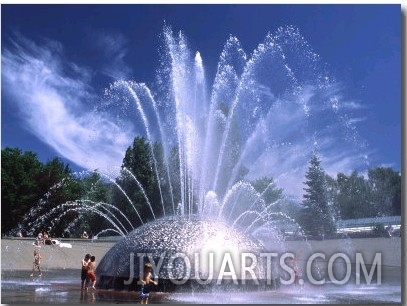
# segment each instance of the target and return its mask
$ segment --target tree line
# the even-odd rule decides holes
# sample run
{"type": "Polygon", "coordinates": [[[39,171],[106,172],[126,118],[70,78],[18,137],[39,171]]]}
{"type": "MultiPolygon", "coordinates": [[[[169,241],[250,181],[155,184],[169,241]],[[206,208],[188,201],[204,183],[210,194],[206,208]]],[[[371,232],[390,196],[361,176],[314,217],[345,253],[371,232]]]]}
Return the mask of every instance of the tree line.
{"type": "Polygon", "coordinates": [[[369,169],[366,178],[354,171],[348,176],[343,173],[338,173],[336,178],[330,176],[326,174],[321,165],[321,160],[315,152],[309,163],[308,171],[305,176],[303,201],[302,202],[302,208],[299,212],[298,220],[307,233],[315,235],[322,233],[332,233],[336,232],[335,221],[340,220],[386,216],[401,215],[401,173],[387,167],[377,167],[369,169]]]}
{"type": "MultiPolygon", "coordinates": [[[[3,148],[1,157],[2,205],[2,235],[13,235],[18,230],[25,231],[25,235],[37,235],[30,230],[35,227],[47,232],[56,237],[79,237],[84,230],[94,235],[110,225],[103,215],[94,213],[96,209],[83,210],[78,200],[86,202],[88,206],[95,207],[101,203],[110,203],[123,213],[115,216],[118,222],[125,223],[127,218],[136,227],[142,224],[165,215],[172,215],[177,205],[181,200],[181,193],[178,152],[177,147],[172,150],[168,159],[169,163],[164,163],[164,153],[160,143],[150,143],[143,137],[136,137],[130,147],[126,150],[120,173],[114,182],[107,180],[96,170],[81,176],[75,175],[69,165],[56,158],[44,163],[40,162],[36,153],[30,151],[24,152],[17,148],[3,148]]],[[[401,174],[389,168],[378,167],[369,169],[366,177],[353,171],[349,176],[339,172],[335,178],[327,175],[321,166],[321,161],[316,153],[310,158],[308,170],[304,179],[304,193],[302,201],[292,200],[285,196],[284,189],[277,187],[272,177],[261,177],[249,182],[262,197],[266,205],[272,205],[271,210],[283,212],[295,219],[301,226],[305,232],[311,234],[335,232],[335,220],[396,215],[401,215],[401,174]]],[[[196,207],[192,207],[192,212],[196,212],[196,207]]],[[[243,174],[238,180],[244,180],[243,174]]]]}
{"type": "MultiPolygon", "coordinates": [[[[66,229],[81,223],[81,230],[86,230],[91,225],[102,224],[103,220],[96,220],[95,216],[83,214],[72,209],[65,212],[64,217],[60,216],[60,211],[52,209],[64,203],[72,202],[78,199],[101,201],[109,201],[109,186],[101,182],[99,175],[95,172],[83,178],[76,177],[69,166],[58,158],[53,159],[44,163],[40,162],[36,153],[29,151],[23,152],[18,148],[12,148],[6,147],[1,154],[1,227],[2,235],[15,235],[17,231],[21,231],[24,235],[37,235],[30,232],[36,223],[42,223],[37,230],[41,232],[45,231],[59,237],[70,236],[66,229]]],[[[75,234],[79,235],[79,229],[75,229],[75,234]]]]}

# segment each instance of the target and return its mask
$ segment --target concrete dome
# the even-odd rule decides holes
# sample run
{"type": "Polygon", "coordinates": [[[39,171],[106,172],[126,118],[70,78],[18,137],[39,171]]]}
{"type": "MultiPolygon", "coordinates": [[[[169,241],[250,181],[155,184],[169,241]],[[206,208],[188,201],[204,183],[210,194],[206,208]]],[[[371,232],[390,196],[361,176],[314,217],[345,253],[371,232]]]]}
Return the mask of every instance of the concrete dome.
{"type": "Polygon", "coordinates": [[[247,283],[254,282],[252,278],[266,279],[266,270],[265,261],[260,255],[264,250],[261,244],[218,221],[200,220],[192,220],[178,217],[176,218],[168,218],[154,221],[137,228],[113,246],[99,262],[96,272],[98,279],[98,287],[106,289],[131,290],[137,287],[137,281],[144,264],[148,262],[153,263],[153,275],[158,276],[160,289],[165,291],[194,286],[206,286],[211,283],[222,284],[241,282],[247,283]],[[251,271],[243,271],[242,261],[245,267],[250,267],[251,271]]]}

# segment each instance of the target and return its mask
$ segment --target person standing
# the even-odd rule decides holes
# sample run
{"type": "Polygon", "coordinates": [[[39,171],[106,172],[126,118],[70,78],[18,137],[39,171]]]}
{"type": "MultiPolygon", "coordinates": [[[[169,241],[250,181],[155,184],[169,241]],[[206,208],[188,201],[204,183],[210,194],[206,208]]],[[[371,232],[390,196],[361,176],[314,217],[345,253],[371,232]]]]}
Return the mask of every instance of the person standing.
{"type": "Polygon", "coordinates": [[[148,304],[149,300],[149,295],[151,287],[151,284],[158,285],[158,282],[153,280],[152,273],[151,274],[152,266],[149,262],[144,265],[144,270],[143,277],[141,280],[142,283],[140,292],[141,304],[148,304]]]}
{"type": "Polygon", "coordinates": [[[38,249],[37,249],[35,250],[34,251],[34,260],[33,264],[32,273],[30,274],[31,278],[34,274],[35,267],[36,268],[37,268],[39,272],[39,277],[43,276],[42,275],[41,268],[40,269],[41,261],[41,257],[40,253],[38,249]]]}
{"type": "Polygon", "coordinates": [[[88,264],[90,263],[90,259],[91,255],[90,254],[86,254],[84,258],[84,259],[81,260],[81,290],[85,289],[84,288],[84,285],[87,277],[88,269],[88,264]]]}
{"type": "Polygon", "coordinates": [[[87,266],[87,275],[85,287],[85,290],[88,290],[88,286],[90,282],[91,280],[92,282],[92,289],[95,290],[96,290],[96,286],[95,288],[96,282],[96,278],[95,271],[96,267],[95,256],[91,256],[90,259],[90,261],[87,266]]]}

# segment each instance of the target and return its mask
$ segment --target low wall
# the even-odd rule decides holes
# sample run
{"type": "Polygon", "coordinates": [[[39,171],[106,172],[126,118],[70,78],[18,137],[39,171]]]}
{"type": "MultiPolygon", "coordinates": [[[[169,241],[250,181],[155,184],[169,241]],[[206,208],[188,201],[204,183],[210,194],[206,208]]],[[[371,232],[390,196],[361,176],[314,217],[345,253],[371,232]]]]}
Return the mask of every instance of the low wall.
{"type": "Polygon", "coordinates": [[[336,253],[341,253],[346,254],[349,258],[351,263],[355,263],[356,253],[361,253],[363,259],[366,264],[372,264],[377,253],[381,253],[381,264],[384,266],[401,267],[402,258],[401,243],[401,238],[399,237],[386,238],[382,237],[376,238],[365,238],[343,239],[337,239],[318,241],[319,240],[305,241],[289,241],[285,242],[286,252],[292,252],[297,259],[307,260],[312,254],[321,253],[325,255],[327,261],[336,253]]]}
{"type": "MultiPolygon", "coordinates": [[[[291,252],[300,260],[305,261],[314,253],[323,253],[327,260],[335,253],[345,253],[353,264],[355,261],[355,253],[361,253],[366,264],[372,264],[376,253],[381,253],[381,264],[384,266],[395,267],[400,271],[401,263],[401,238],[395,237],[393,238],[373,238],[351,239],[341,239],[318,241],[290,241],[282,243],[272,243],[270,246],[270,251],[279,253],[286,252],[291,252]]],[[[61,239],[60,242],[72,244],[72,248],[61,247],[57,245],[45,245],[39,248],[42,259],[42,269],[79,269],[81,261],[85,254],[89,253],[96,256],[96,261],[99,262],[108,250],[116,244],[117,240],[108,240],[61,239]]],[[[34,239],[24,238],[11,238],[7,239],[1,239],[1,270],[30,270],[32,267],[34,246],[33,245],[34,239]]]]}
{"type": "Polygon", "coordinates": [[[2,271],[7,270],[28,270],[32,269],[33,257],[33,253],[35,249],[39,249],[42,258],[41,262],[41,266],[43,270],[52,269],[80,269],[81,265],[81,261],[86,253],[95,255],[97,263],[105,254],[117,242],[113,240],[109,241],[99,240],[75,239],[64,239],[58,240],[64,244],[70,244],[73,248],[61,247],[58,245],[42,245],[40,249],[33,245],[34,239],[24,238],[11,238],[9,239],[1,239],[1,267],[2,271]]]}

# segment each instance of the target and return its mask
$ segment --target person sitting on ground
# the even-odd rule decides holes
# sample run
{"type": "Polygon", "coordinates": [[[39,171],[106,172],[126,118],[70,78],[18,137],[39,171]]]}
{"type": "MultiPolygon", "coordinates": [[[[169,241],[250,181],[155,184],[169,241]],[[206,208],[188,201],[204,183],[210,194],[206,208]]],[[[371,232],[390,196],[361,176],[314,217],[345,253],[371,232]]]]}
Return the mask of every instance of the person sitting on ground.
{"type": "Polygon", "coordinates": [[[53,244],[52,241],[47,232],[44,232],[43,237],[45,246],[46,245],[51,245],[53,244]]]}
{"type": "Polygon", "coordinates": [[[150,290],[151,284],[158,285],[158,282],[153,280],[152,273],[151,274],[152,266],[149,262],[144,265],[144,269],[143,278],[140,280],[142,284],[140,292],[141,304],[148,304],[150,290]]]}
{"type": "Polygon", "coordinates": [[[39,233],[37,237],[35,243],[34,241],[34,245],[40,246],[44,243],[44,239],[43,238],[42,233],[39,233]]]}
{"type": "Polygon", "coordinates": [[[84,231],[81,237],[84,239],[88,239],[88,235],[86,231],[84,231]]]}
{"type": "Polygon", "coordinates": [[[391,238],[394,231],[394,230],[393,226],[389,225],[386,229],[387,229],[388,235],[390,238],[391,238]]]}

